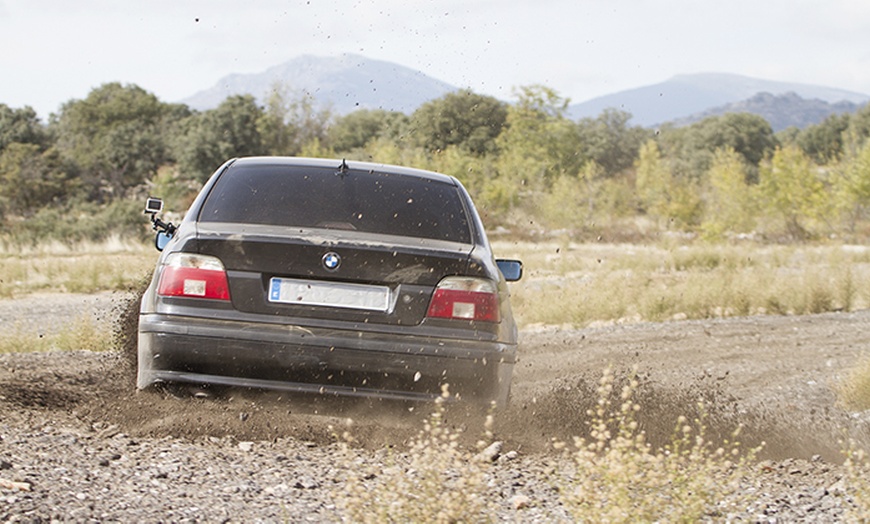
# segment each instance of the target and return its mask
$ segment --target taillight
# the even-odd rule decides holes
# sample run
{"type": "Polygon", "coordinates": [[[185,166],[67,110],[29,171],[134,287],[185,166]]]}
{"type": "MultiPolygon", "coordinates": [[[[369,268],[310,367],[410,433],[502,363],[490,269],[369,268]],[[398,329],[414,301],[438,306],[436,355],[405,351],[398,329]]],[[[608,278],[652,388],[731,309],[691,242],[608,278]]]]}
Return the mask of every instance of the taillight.
{"type": "Polygon", "coordinates": [[[165,260],[158,287],[158,295],[165,296],[199,298],[229,301],[228,281],[224,267],[218,258],[210,256],[187,253],[172,253],[165,260]]]}
{"type": "Polygon", "coordinates": [[[470,277],[447,277],[440,282],[435,290],[427,313],[427,317],[494,322],[500,322],[500,316],[497,290],[494,282],[488,280],[470,277]]]}

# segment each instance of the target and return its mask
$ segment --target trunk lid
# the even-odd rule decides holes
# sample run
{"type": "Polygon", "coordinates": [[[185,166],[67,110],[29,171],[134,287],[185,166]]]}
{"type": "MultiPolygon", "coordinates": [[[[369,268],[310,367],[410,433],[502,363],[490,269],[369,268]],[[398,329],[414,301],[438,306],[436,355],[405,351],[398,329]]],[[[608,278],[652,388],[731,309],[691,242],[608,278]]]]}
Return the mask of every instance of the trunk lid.
{"type": "Polygon", "coordinates": [[[343,320],[392,324],[416,325],[423,320],[434,288],[444,276],[467,275],[473,245],[455,242],[319,229],[293,228],[248,224],[200,223],[197,239],[184,249],[220,258],[227,271],[233,307],[242,312],[330,320],[343,320]]]}

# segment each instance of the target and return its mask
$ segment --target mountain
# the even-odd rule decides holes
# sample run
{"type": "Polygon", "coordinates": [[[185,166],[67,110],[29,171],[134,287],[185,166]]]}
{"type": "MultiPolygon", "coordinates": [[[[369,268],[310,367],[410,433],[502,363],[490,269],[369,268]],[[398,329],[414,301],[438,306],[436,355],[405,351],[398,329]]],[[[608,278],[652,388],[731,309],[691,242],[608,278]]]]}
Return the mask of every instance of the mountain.
{"type": "MultiPolygon", "coordinates": [[[[715,73],[676,75],[668,81],[614,93],[569,106],[567,115],[575,120],[587,117],[597,117],[606,108],[616,108],[632,113],[631,124],[649,127],[668,122],[684,125],[709,116],[729,112],[746,111],[764,116],[776,131],[792,125],[802,128],[819,122],[832,113],[851,112],[870,100],[870,96],[845,90],[805,84],[770,81],[733,74],[715,73]]],[[[340,116],[358,109],[384,109],[411,113],[424,103],[458,89],[454,86],[428,76],[419,71],[390,62],[369,59],[354,53],[333,57],[304,55],[254,74],[231,74],[219,80],[213,87],[199,92],[181,101],[193,109],[206,110],[216,107],[229,96],[239,94],[252,94],[263,106],[270,92],[278,85],[288,88],[291,94],[303,93],[312,97],[317,108],[329,107],[340,116]]]]}
{"type": "Polygon", "coordinates": [[[568,113],[573,119],[598,116],[604,109],[614,108],[626,111],[632,114],[631,124],[649,127],[698,114],[708,110],[748,100],[760,93],[768,93],[772,95],[782,95],[792,93],[809,100],[817,99],[832,104],[843,102],[862,104],[870,100],[870,96],[845,90],[805,84],[771,81],[731,74],[717,73],[702,73],[686,75],[678,75],[664,82],[618,92],[569,106],[568,113]]]}
{"type": "Polygon", "coordinates": [[[199,92],[181,101],[193,109],[204,110],[215,108],[228,96],[239,94],[252,94],[262,105],[276,85],[286,86],[293,93],[304,93],[314,98],[316,107],[330,106],[337,114],[346,114],[358,109],[384,109],[410,113],[424,103],[458,89],[457,88],[412,69],[390,62],[369,59],[355,54],[344,54],[336,57],[323,57],[304,55],[255,74],[231,74],[219,80],[213,87],[199,92]]]}
{"type": "Polygon", "coordinates": [[[761,116],[768,121],[775,132],[791,127],[802,128],[819,123],[832,114],[853,113],[860,109],[863,105],[845,100],[833,103],[818,99],[806,99],[793,92],[789,92],[782,95],[776,95],[769,93],[759,93],[745,100],[728,104],[697,113],[688,117],[671,121],[676,126],[688,125],[711,116],[718,116],[728,113],[750,113],[761,116]]]}

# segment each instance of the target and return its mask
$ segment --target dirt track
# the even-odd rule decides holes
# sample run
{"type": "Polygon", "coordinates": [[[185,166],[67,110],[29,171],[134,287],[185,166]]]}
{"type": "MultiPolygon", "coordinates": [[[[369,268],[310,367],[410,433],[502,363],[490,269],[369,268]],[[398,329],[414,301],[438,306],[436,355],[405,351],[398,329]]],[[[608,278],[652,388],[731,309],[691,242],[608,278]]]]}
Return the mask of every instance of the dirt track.
{"type": "MultiPolygon", "coordinates": [[[[610,326],[571,331],[550,329],[522,333],[520,361],[515,371],[511,407],[497,417],[496,439],[504,443],[503,452],[516,451],[519,458],[512,463],[531,478],[529,470],[552,459],[550,441],[586,434],[586,410],[593,405],[598,376],[610,364],[620,378],[636,367],[642,382],[636,398],[641,406],[639,422],[654,443],[669,438],[679,415],[697,415],[697,400],[705,401],[709,435],[726,439],[739,423],[744,426],[743,440],[747,446],[767,442],[760,458],[774,460],[772,471],[796,463],[804,464],[801,483],[793,479],[787,486],[792,494],[805,482],[820,509],[838,478],[843,436],[849,435],[870,450],[870,424],[866,415],[845,413],[836,404],[832,387],[850,367],[870,350],[870,311],[797,317],[767,317],[610,326]]],[[[355,419],[354,433],[368,450],[401,445],[419,430],[419,418],[429,412],[425,409],[365,402],[337,403],[239,392],[216,399],[179,398],[166,393],[135,393],[129,343],[125,354],[87,352],[14,354],[0,355],[0,468],[0,478],[25,480],[48,492],[23,495],[0,491],[0,521],[29,514],[48,516],[46,503],[58,504],[46,484],[57,476],[45,455],[29,453],[28,444],[47,432],[68,432],[92,448],[105,450],[99,464],[121,460],[133,447],[113,441],[119,437],[136,442],[136,449],[172,438],[173,442],[205,452],[211,447],[234,453],[238,442],[259,442],[265,448],[302,446],[292,452],[316,462],[316,456],[329,454],[335,427],[349,417],[355,419]]],[[[113,297],[48,296],[41,299],[45,307],[38,309],[11,300],[0,303],[4,324],[17,314],[21,323],[31,321],[34,315],[49,323],[44,311],[67,311],[75,300],[115,317],[126,301],[113,297]]],[[[529,481],[504,493],[532,493],[541,503],[535,510],[521,515],[521,520],[545,520],[555,495],[529,481]]],[[[457,410],[448,415],[472,437],[480,435],[479,418],[457,410]]],[[[288,520],[327,517],[333,509],[328,502],[307,501],[313,506],[288,520]]],[[[81,515],[148,518],[148,513],[110,513],[101,504],[93,503],[81,515]]],[[[774,513],[789,521],[804,518],[786,501],[774,513]]],[[[317,478],[319,486],[328,467],[322,464],[310,473],[296,471],[297,478],[317,478]]],[[[837,509],[826,516],[817,507],[814,520],[837,520],[837,509]]],[[[197,518],[213,521],[218,514],[205,512],[197,518]]],[[[89,500],[94,498],[83,486],[78,494],[89,500]]],[[[266,513],[247,514],[270,521],[266,513]]],[[[166,520],[185,520],[178,512],[166,520]]],[[[229,510],[229,519],[245,520],[229,510]]],[[[134,500],[122,506],[136,508],[134,500]]]]}

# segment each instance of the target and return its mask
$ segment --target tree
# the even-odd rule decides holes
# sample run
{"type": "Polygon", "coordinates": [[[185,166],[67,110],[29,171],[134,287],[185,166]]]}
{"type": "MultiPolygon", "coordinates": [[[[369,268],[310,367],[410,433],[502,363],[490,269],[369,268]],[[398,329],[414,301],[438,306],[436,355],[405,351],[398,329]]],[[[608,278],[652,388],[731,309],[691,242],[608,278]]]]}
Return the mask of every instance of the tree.
{"type": "Polygon", "coordinates": [[[697,184],[690,180],[680,180],[674,177],[666,160],[662,158],[659,148],[654,140],[649,140],[645,145],[641,147],[636,165],[636,189],[642,208],[651,216],[661,219],[667,219],[669,223],[674,223],[680,226],[688,226],[696,224],[700,216],[701,204],[698,194],[697,184]]]}
{"type": "Polygon", "coordinates": [[[870,136],[870,104],[865,104],[862,108],[850,116],[848,127],[845,132],[844,141],[844,148],[848,154],[855,155],[862,149],[870,136]]]}
{"type": "Polygon", "coordinates": [[[758,166],[768,153],[773,151],[776,145],[776,141],[770,124],[762,117],[748,113],[729,113],[716,118],[706,119],[701,127],[703,141],[706,145],[707,149],[714,153],[715,151],[725,147],[730,147],[745,160],[749,166],[758,166]]]}
{"type": "Polygon", "coordinates": [[[312,97],[302,92],[293,93],[285,86],[278,84],[273,87],[256,125],[266,152],[271,155],[298,155],[305,146],[314,141],[325,142],[332,115],[328,108],[316,109],[312,97]]]}
{"type": "Polygon", "coordinates": [[[337,152],[347,152],[365,147],[371,141],[378,138],[397,139],[401,128],[409,123],[409,118],[401,112],[378,110],[360,109],[344,116],[337,118],[327,131],[327,140],[337,152]]]}
{"type": "Polygon", "coordinates": [[[155,174],[159,166],[168,161],[170,152],[167,142],[170,126],[185,113],[177,107],[162,103],[152,94],[135,85],[124,86],[118,83],[111,83],[92,90],[84,100],[74,100],[63,105],[59,116],[55,117],[49,126],[57,138],[57,147],[63,159],[77,165],[82,175],[82,181],[89,189],[91,198],[102,199],[122,196],[126,190],[140,184],[155,174]]]}
{"type": "Polygon", "coordinates": [[[632,118],[630,113],[611,108],[603,111],[598,117],[581,119],[578,123],[583,157],[593,161],[604,170],[605,176],[611,177],[631,167],[637,158],[639,150],[642,144],[651,137],[651,133],[641,127],[628,127],[628,121],[632,118]]]}
{"type": "Polygon", "coordinates": [[[849,113],[829,115],[821,124],[809,126],[797,135],[796,142],[799,147],[817,163],[821,165],[835,161],[843,154],[843,135],[849,126],[850,118],[849,113]]]}
{"type": "Polygon", "coordinates": [[[566,118],[567,109],[571,99],[561,97],[556,90],[539,84],[532,84],[534,85],[522,86],[515,90],[514,93],[518,100],[515,106],[524,113],[536,115],[537,118],[542,120],[555,119],[562,119],[566,118]]]}
{"type": "Polygon", "coordinates": [[[746,165],[743,158],[733,149],[728,147],[716,151],[708,174],[709,186],[706,203],[705,215],[702,227],[708,236],[717,237],[727,232],[750,232],[754,226],[754,216],[752,187],[746,181],[746,165]]]}
{"type": "Polygon", "coordinates": [[[854,231],[857,221],[862,218],[866,218],[870,210],[870,141],[867,141],[858,153],[841,163],[834,171],[834,191],[835,203],[840,212],[846,217],[849,230],[854,231]]]}
{"type": "Polygon", "coordinates": [[[824,185],[817,175],[817,170],[808,156],[795,146],[787,146],[776,150],[770,163],[762,167],[760,174],[760,189],[765,209],[784,220],[786,231],[794,238],[803,239],[809,236],[807,221],[824,217],[828,202],[824,185]]]}
{"type": "Polygon", "coordinates": [[[729,146],[744,159],[747,167],[747,176],[751,181],[756,180],[758,167],[763,159],[772,153],[777,143],[770,124],[762,117],[747,113],[730,113],[720,116],[708,117],[701,121],[683,128],[663,127],[660,141],[667,156],[674,161],[674,170],[677,177],[688,180],[700,180],[710,167],[715,151],[729,146]]]}
{"type": "MultiPolygon", "coordinates": [[[[593,161],[589,161],[581,170],[577,177],[562,176],[557,178],[553,183],[549,191],[542,195],[537,215],[544,219],[549,227],[556,228],[576,227],[585,222],[594,222],[597,213],[601,212],[601,202],[604,198],[604,184],[610,181],[605,178],[602,168],[593,161]]],[[[612,207],[607,212],[613,212],[612,207]]]]}
{"type": "Polygon", "coordinates": [[[785,129],[779,131],[775,133],[775,138],[777,142],[780,146],[792,145],[797,144],[798,136],[801,134],[802,130],[795,126],[790,126],[785,129]]]}
{"type": "Polygon", "coordinates": [[[13,109],[4,104],[0,104],[0,153],[12,143],[29,144],[35,144],[45,149],[50,142],[48,134],[46,129],[39,120],[35,111],[30,106],[20,109],[13,109]]]}
{"type": "Polygon", "coordinates": [[[579,153],[581,146],[578,127],[565,116],[568,100],[562,98],[552,89],[538,85],[519,88],[517,103],[509,107],[505,127],[495,142],[500,152],[498,162],[500,176],[508,177],[513,185],[524,180],[534,186],[547,185],[560,176],[576,176],[586,162],[579,153]]]}
{"type": "Polygon", "coordinates": [[[63,168],[60,156],[54,148],[42,152],[39,145],[14,142],[8,145],[0,154],[0,197],[7,212],[25,216],[30,216],[42,207],[74,193],[76,188],[67,171],[63,168]]]}
{"type": "Polygon", "coordinates": [[[669,199],[669,189],[672,184],[672,176],[666,164],[663,160],[659,149],[654,140],[648,140],[640,149],[638,159],[636,163],[636,185],[637,195],[642,208],[650,215],[658,217],[666,217],[668,213],[669,199]]]}
{"type": "Polygon", "coordinates": [[[236,95],[227,98],[215,109],[193,115],[184,122],[177,145],[177,156],[180,170],[183,176],[204,182],[224,161],[237,157],[268,154],[257,126],[263,114],[251,95],[236,95]]]}
{"type": "Polygon", "coordinates": [[[413,131],[414,143],[431,151],[445,150],[448,146],[457,146],[477,156],[496,151],[495,139],[501,132],[507,117],[507,108],[503,103],[492,97],[476,94],[468,90],[460,90],[423,104],[411,117],[411,124],[413,131]]]}

